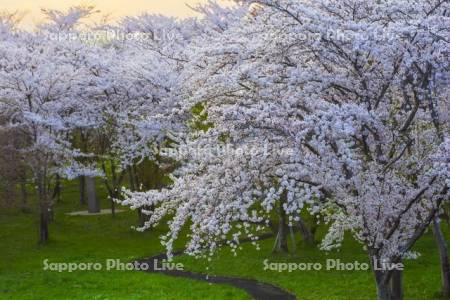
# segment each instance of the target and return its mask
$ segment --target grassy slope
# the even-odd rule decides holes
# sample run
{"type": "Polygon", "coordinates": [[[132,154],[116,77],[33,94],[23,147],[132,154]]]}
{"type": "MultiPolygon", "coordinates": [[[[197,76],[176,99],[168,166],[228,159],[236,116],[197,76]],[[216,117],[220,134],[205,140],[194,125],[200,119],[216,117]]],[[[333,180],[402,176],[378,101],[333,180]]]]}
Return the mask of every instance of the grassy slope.
{"type": "MultiPolygon", "coordinates": [[[[325,267],[327,259],[339,259],[343,262],[368,262],[367,256],[360,245],[349,237],[344,244],[342,249],[338,252],[326,253],[317,251],[315,247],[300,246],[296,254],[291,256],[281,255],[270,255],[274,240],[261,241],[261,250],[257,251],[252,245],[242,245],[242,249],[235,258],[227,248],[220,251],[209,264],[205,262],[200,262],[190,257],[182,257],[175,259],[183,263],[187,269],[211,274],[253,278],[266,282],[272,283],[291,291],[301,300],[319,300],[376,299],[375,283],[371,271],[336,271],[332,270],[280,272],[271,270],[264,270],[264,260],[267,259],[271,262],[322,263],[325,267]]],[[[406,300],[444,299],[439,296],[440,284],[440,277],[439,260],[432,234],[428,233],[417,244],[415,250],[419,250],[422,255],[419,259],[405,262],[404,287],[406,300]]],[[[447,228],[444,233],[449,237],[447,228]]]]}
{"type": "MultiPolygon", "coordinates": [[[[100,271],[61,273],[42,270],[44,258],[50,262],[100,262],[104,264],[105,260],[110,258],[128,262],[136,258],[149,256],[162,251],[158,238],[162,231],[139,233],[130,228],[138,220],[135,212],[119,213],[113,221],[110,215],[100,216],[65,216],[65,212],[82,209],[77,205],[78,197],[75,187],[68,187],[63,196],[63,203],[57,205],[55,220],[50,229],[50,244],[42,247],[37,245],[37,222],[35,214],[0,213],[0,299],[199,299],[249,299],[245,292],[225,285],[219,286],[201,282],[133,271],[100,271]]],[[[102,203],[104,208],[108,204],[102,203]]]]}
{"type": "MultiPolygon", "coordinates": [[[[76,187],[69,186],[64,193],[63,203],[57,205],[55,221],[51,227],[51,243],[44,247],[36,246],[37,231],[36,217],[32,214],[13,214],[3,212],[0,216],[0,299],[215,299],[248,299],[244,292],[231,287],[137,272],[111,271],[100,271],[65,273],[42,271],[42,261],[47,258],[52,262],[103,262],[108,258],[115,258],[130,262],[135,258],[148,256],[162,251],[158,237],[166,229],[160,228],[151,232],[139,233],[130,228],[136,220],[135,212],[120,213],[114,220],[109,216],[66,217],[65,212],[83,209],[76,204],[78,198],[76,187]]],[[[281,286],[295,293],[300,300],[308,299],[319,300],[374,299],[375,291],[372,275],[369,271],[348,272],[326,271],[301,271],[287,272],[263,271],[263,262],[266,258],[273,262],[324,262],[328,258],[338,258],[345,262],[359,261],[366,262],[367,258],[360,246],[349,238],[339,253],[326,254],[315,249],[301,246],[295,256],[270,256],[273,240],[262,241],[261,251],[257,251],[250,245],[245,245],[236,259],[226,248],[220,252],[210,264],[186,256],[175,259],[183,262],[186,269],[205,273],[254,278],[281,286]]],[[[417,261],[407,262],[407,269],[405,273],[405,299],[437,299],[440,279],[438,261],[432,236],[428,234],[417,244],[417,249],[423,254],[417,261]]]]}

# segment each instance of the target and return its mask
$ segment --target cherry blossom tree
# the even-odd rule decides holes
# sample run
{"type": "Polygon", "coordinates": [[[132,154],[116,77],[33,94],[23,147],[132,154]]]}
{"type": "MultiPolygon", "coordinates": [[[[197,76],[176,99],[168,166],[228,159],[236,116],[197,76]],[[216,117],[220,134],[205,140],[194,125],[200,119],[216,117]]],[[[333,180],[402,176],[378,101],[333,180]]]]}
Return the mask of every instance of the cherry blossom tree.
{"type": "MultiPolygon", "coordinates": [[[[171,256],[175,239],[189,226],[188,253],[199,256],[212,255],[225,241],[235,253],[242,238],[250,238],[257,248],[258,233],[274,226],[273,218],[278,217],[275,249],[287,251],[287,235],[294,236],[294,225],[307,235],[301,213],[305,212],[328,223],[328,232],[320,245],[323,250],[330,251],[341,246],[345,232],[350,232],[369,254],[380,300],[402,299],[402,272],[388,267],[415,256],[413,246],[432,223],[441,256],[444,294],[450,293],[447,246],[438,221],[442,206],[449,198],[450,139],[449,134],[449,47],[450,9],[448,1],[363,0],[247,0],[230,7],[222,7],[213,1],[193,7],[202,17],[182,20],[149,14],[125,18],[116,25],[87,26],[82,20],[97,12],[94,7],[75,7],[66,11],[42,10],[49,20],[35,32],[20,32],[12,14],[0,18],[0,129],[9,133],[18,132],[21,138],[18,153],[32,172],[40,204],[40,242],[47,242],[49,215],[52,205],[51,189],[59,177],[100,176],[107,187],[114,215],[114,201],[124,199],[121,203],[138,209],[148,216],[141,230],[150,228],[169,216],[169,232],[161,238],[171,256]],[[146,185],[149,191],[138,191],[135,167],[150,161],[176,161],[181,166],[172,173],[170,188],[146,185]],[[113,30],[118,34],[111,39],[82,40],[82,31],[113,30]],[[133,190],[120,190],[127,171],[134,186],[133,190]]],[[[6,146],[18,146],[13,141],[6,146]]]]}
{"type": "Polygon", "coordinates": [[[42,244],[48,241],[48,226],[52,204],[52,186],[58,176],[75,177],[82,173],[94,173],[91,169],[75,162],[75,158],[84,155],[80,151],[72,147],[69,138],[72,131],[85,121],[79,112],[82,106],[79,102],[79,97],[83,90],[83,80],[89,75],[72,63],[72,43],[63,41],[54,41],[44,32],[32,33],[22,32],[13,38],[3,38],[0,48],[0,99],[1,111],[3,120],[2,129],[18,131],[25,139],[24,146],[19,149],[23,160],[32,171],[40,206],[40,229],[39,240],[42,244]]]}
{"type": "Polygon", "coordinates": [[[185,92],[184,111],[189,111],[196,105],[203,102],[209,121],[215,126],[202,135],[184,137],[186,151],[177,154],[185,164],[175,175],[172,189],[129,194],[125,203],[137,207],[150,204],[158,206],[144,229],[158,223],[165,215],[173,215],[169,233],[162,239],[169,252],[185,224],[190,223],[190,239],[186,251],[198,255],[214,251],[224,238],[236,249],[241,234],[256,239],[254,232],[281,200],[284,212],[293,219],[303,207],[308,206],[310,213],[323,215],[330,228],[322,243],[322,249],[329,250],[339,247],[347,230],[363,245],[370,257],[377,285],[379,299],[398,299],[402,297],[400,273],[381,267],[401,262],[402,258],[414,256],[410,250],[437,216],[444,200],[448,199],[449,171],[448,102],[448,88],[442,88],[437,77],[448,72],[448,38],[445,32],[449,29],[448,3],[441,1],[343,1],[269,1],[251,1],[254,5],[240,22],[224,31],[200,37],[186,50],[191,60],[185,70],[185,92]],[[198,154],[198,149],[210,149],[230,144],[233,150],[211,155],[198,154]]]}

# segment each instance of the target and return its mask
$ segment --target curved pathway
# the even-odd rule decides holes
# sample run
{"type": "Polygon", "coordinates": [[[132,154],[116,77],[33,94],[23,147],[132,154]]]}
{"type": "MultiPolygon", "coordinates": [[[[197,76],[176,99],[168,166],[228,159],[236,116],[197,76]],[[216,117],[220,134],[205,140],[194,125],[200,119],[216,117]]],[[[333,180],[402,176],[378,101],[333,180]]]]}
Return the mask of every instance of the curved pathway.
{"type": "MultiPolygon", "coordinates": [[[[166,253],[162,253],[145,259],[138,260],[139,263],[144,263],[148,264],[149,268],[146,272],[163,274],[176,277],[181,277],[204,281],[211,283],[224,284],[228,284],[238,288],[243,289],[254,299],[259,300],[295,300],[296,298],[294,295],[274,285],[257,281],[252,279],[239,278],[219,276],[214,276],[187,271],[171,270],[155,270],[155,265],[160,267],[160,262],[167,259],[166,253]]],[[[266,239],[273,236],[272,234],[266,234],[259,237],[259,240],[266,239]]],[[[176,251],[173,256],[178,256],[183,254],[183,251],[176,251]]]]}

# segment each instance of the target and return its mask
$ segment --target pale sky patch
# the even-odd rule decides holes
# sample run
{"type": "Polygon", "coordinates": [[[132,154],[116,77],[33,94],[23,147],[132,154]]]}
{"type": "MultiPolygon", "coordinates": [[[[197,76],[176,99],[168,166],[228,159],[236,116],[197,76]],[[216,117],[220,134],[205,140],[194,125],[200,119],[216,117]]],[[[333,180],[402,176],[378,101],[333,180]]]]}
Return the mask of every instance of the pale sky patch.
{"type": "MultiPolygon", "coordinates": [[[[145,12],[161,14],[183,18],[197,15],[187,5],[194,5],[197,3],[204,3],[208,0],[129,0],[125,1],[121,0],[91,0],[89,1],[77,0],[0,0],[0,11],[14,11],[27,12],[22,22],[21,26],[27,28],[32,28],[37,24],[42,22],[42,15],[40,12],[41,8],[46,8],[64,10],[72,6],[81,5],[93,5],[100,10],[102,15],[107,14],[111,14],[112,20],[117,21],[122,17],[128,15],[136,15],[145,12]]],[[[230,1],[222,0],[222,4],[230,1]]]]}

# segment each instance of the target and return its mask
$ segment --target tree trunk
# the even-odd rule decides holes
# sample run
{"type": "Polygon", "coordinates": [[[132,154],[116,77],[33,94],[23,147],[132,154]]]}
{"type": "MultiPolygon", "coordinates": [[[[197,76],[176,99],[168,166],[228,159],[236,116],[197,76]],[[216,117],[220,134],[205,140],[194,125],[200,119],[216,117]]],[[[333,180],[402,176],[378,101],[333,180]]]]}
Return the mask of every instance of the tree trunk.
{"type": "Polygon", "coordinates": [[[52,206],[48,206],[48,217],[49,223],[52,223],[53,222],[55,218],[54,217],[54,213],[53,204],[52,206]]]}
{"type": "Polygon", "coordinates": [[[391,298],[391,300],[402,300],[403,298],[403,271],[401,270],[393,270],[392,273],[390,280],[391,298]]]}
{"type": "Polygon", "coordinates": [[[6,204],[9,206],[15,205],[14,204],[17,197],[15,183],[12,181],[6,180],[4,187],[6,204]]]}
{"type": "Polygon", "coordinates": [[[314,235],[302,218],[299,215],[298,227],[302,238],[307,244],[312,245],[314,244],[314,235]]]}
{"type": "Polygon", "coordinates": [[[126,169],[128,169],[128,173],[130,189],[132,191],[137,191],[136,183],[135,181],[135,177],[133,173],[133,170],[131,166],[130,166],[126,169]]]}
{"type": "Polygon", "coordinates": [[[85,185],[86,181],[86,177],[84,176],[79,176],[79,183],[80,201],[80,205],[85,205],[86,203],[86,189],[85,185]]]}
{"type": "MultiPolygon", "coordinates": [[[[121,190],[120,186],[124,177],[125,173],[126,174],[125,170],[122,170],[118,175],[116,171],[116,166],[113,160],[110,160],[111,180],[111,184],[108,184],[108,182],[106,178],[105,180],[105,184],[107,188],[109,195],[111,203],[111,211],[112,217],[115,217],[115,200],[120,198],[121,194],[121,190]]],[[[103,164],[103,169],[106,175],[106,167],[104,163],[103,164]]]]}
{"type": "Polygon", "coordinates": [[[383,271],[375,271],[374,270],[377,287],[377,299],[380,300],[392,300],[391,288],[390,288],[389,284],[385,278],[388,274],[381,272],[383,271]]]}
{"type": "Polygon", "coordinates": [[[440,224],[436,217],[433,222],[433,228],[436,242],[438,247],[440,258],[441,267],[442,285],[442,294],[446,297],[450,297],[450,267],[448,255],[448,248],[443,233],[441,229],[440,224]]]}
{"type": "Polygon", "coordinates": [[[391,300],[391,296],[390,289],[388,285],[382,282],[378,283],[377,281],[377,299],[380,300],[391,300]]]}
{"type": "Polygon", "coordinates": [[[273,252],[281,252],[288,253],[288,227],[286,223],[286,214],[283,205],[285,203],[286,195],[282,195],[281,199],[280,197],[278,212],[279,217],[278,232],[276,238],[274,247],[273,252]]]}
{"type": "Polygon", "coordinates": [[[56,175],[56,179],[55,186],[53,194],[52,199],[56,199],[56,202],[59,203],[61,199],[61,179],[59,175],[56,175]]]}
{"type": "MultiPolygon", "coordinates": [[[[376,267],[381,267],[374,264],[375,259],[371,257],[372,266],[374,273],[376,282],[377,290],[377,300],[403,300],[403,271],[399,270],[389,271],[376,270],[376,267]]],[[[381,261],[378,258],[377,261],[381,261]]]]}
{"type": "Polygon", "coordinates": [[[49,228],[48,230],[49,222],[49,215],[48,208],[46,204],[41,204],[40,218],[39,235],[39,243],[41,244],[45,244],[48,242],[49,236],[49,228]]]}
{"type": "Polygon", "coordinates": [[[151,216],[143,212],[143,210],[148,211],[152,211],[156,208],[153,205],[151,206],[145,206],[141,208],[138,209],[139,225],[141,227],[143,227],[147,221],[148,221],[151,216]]]}
{"type": "Polygon", "coordinates": [[[292,226],[289,226],[289,230],[292,242],[292,252],[294,255],[297,251],[295,238],[295,234],[292,226]]]}
{"type": "MultiPolygon", "coordinates": [[[[128,169],[128,173],[130,189],[132,191],[137,191],[137,185],[134,172],[132,166],[129,166],[128,169]]],[[[143,227],[145,222],[144,216],[142,213],[142,209],[140,208],[137,209],[138,219],[138,225],[141,227],[143,227]]]]}
{"type": "Polygon", "coordinates": [[[20,184],[21,194],[21,210],[24,212],[28,210],[28,194],[25,180],[22,180],[20,184]]]}
{"type": "Polygon", "coordinates": [[[116,198],[111,198],[111,211],[112,217],[115,217],[115,204],[114,199],[116,198]]]}
{"type": "Polygon", "coordinates": [[[143,227],[144,226],[146,221],[148,220],[148,216],[142,212],[143,209],[147,209],[145,207],[143,208],[138,208],[138,222],[140,227],[143,227]]]}
{"type": "Polygon", "coordinates": [[[36,183],[38,195],[39,205],[40,210],[39,231],[39,244],[47,244],[49,237],[49,210],[50,206],[49,199],[49,195],[47,187],[46,174],[45,170],[37,172],[36,177],[36,183]]]}
{"type": "Polygon", "coordinates": [[[143,227],[145,222],[144,216],[142,212],[142,210],[143,209],[139,208],[137,210],[138,217],[138,221],[139,227],[143,227]]]}
{"type": "Polygon", "coordinates": [[[91,213],[99,213],[100,211],[100,203],[98,198],[96,194],[96,189],[95,178],[93,177],[85,177],[86,184],[86,188],[88,204],[88,212],[91,213]]]}

